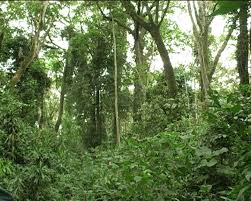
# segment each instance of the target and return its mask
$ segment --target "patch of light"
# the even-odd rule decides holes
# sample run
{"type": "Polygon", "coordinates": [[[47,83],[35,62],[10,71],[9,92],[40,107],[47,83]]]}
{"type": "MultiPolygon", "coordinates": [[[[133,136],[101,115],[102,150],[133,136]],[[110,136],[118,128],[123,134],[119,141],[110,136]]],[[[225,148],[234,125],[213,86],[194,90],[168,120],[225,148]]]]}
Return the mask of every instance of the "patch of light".
{"type": "Polygon", "coordinates": [[[150,67],[150,72],[158,71],[162,71],[163,69],[163,63],[161,58],[158,54],[156,57],[155,55],[152,59],[150,67]]]}
{"type": "Polygon", "coordinates": [[[55,97],[59,98],[60,96],[60,91],[54,88],[51,88],[50,91],[53,95],[53,97],[55,97]]]}
{"type": "Polygon", "coordinates": [[[127,57],[127,62],[131,64],[134,64],[134,57],[133,59],[134,55],[133,49],[134,43],[134,39],[132,35],[127,33],[127,41],[129,45],[129,47],[126,55],[127,57]]]}
{"type": "Polygon", "coordinates": [[[12,70],[13,68],[13,64],[14,60],[13,59],[9,59],[5,62],[1,62],[0,65],[0,69],[4,72],[10,72],[14,70],[12,70]]]}
{"type": "Polygon", "coordinates": [[[8,22],[9,26],[15,28],[22,28],[22,29],[27,31],[29,33],[33,32],[32,31],[30,27],[26,21],[24,20],[12,20],[8,22]]]}
{"type": "Polygon", "coordinates": [[[133,92],[135,87],[133,86],[135,85],[130,85],[128,88],[131,93],[133,92]]]}
{"type": "Polygon", "coordinates": [[[216,37],[220,37],[224,32],[226,22],[226,18],[225,20],[222,16],[216,16],[212,22],[211,26],[212,30],[212,34],[216,37]]]}
{"type": "MultiPolygon", "coordinates": [[[[187,12],[184,12],[179,9],[175,9],[175,11],[170,17],[171,20],[176,22],[180,30],[182,30],[182,31],[187,33],[192,31],[192,24],[190,20],[189,15],[187,12]]],[[[187,2],[180,2],[183,3],[187,4],[187,2]]]]}

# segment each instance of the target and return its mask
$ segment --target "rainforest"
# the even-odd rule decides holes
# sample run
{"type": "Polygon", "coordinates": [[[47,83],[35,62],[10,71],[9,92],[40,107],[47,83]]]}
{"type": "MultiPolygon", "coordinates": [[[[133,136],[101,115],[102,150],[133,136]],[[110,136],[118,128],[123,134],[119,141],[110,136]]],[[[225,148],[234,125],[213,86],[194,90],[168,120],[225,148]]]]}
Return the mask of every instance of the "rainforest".
{"type": "Polygon", "coordinates": [[[251,63],[251,1],[191,1],[159,0],[147,1],[138,0],[124,1],[60,1],[35,0],[31,1],[0,1],[0,201],[251,201],[251,87],[250,83],[251,63]]]}

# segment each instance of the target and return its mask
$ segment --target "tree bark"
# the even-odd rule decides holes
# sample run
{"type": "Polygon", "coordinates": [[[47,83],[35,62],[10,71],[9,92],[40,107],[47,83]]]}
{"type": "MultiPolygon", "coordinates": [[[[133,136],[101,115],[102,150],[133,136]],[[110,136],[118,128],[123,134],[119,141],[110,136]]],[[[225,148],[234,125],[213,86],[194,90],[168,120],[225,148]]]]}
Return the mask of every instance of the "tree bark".
{"type": "Polygon", "coordinates": [[[143,84],[141,79],[140,78],[141,75],[140,68],[142,68],[141,51],[138,39],[136,42],[135,40],[135,61],[136,67],[135,65],[134,80],[134,85],[133,104],[133,122],[135,122],[136,123],[141,121],[141,117],[140,108],[142,104],[143,94],[142,90],[143,90],[142,84],[143,84]]]}
{"type": "Polygon", "coordinates": [[[69,72],[69,68],[70,68],[68,60],[68,54],[66,54],[66,64],[65,64],[63,73],[61,89],[60,98],[60,102],[59,107],[57,120],[55,126],[55,132],[58,132],[59,130],[60,125],[61,125],[64,109],[64,103],[65,97],[67,90],[67,80],[69,75],[70,77],[69,72]]]}
{"type": "Polygon", "coordinates": [[[39,107],[39,112],[38,116],[39,114],[38,122],[39,128],[42,129],[44,125],[44,104],[45,94],[45,90],[44,90],[41,95],[41,99],[39,107]]]}
{"type": "Polygon", "coordinates": [[[0,32],[0,51],[1,51],[4,39],[4,32],[0,32]]]}
{"type": "Polygon", "coordinates": [[[209,52],[208,47],[209,49],[208,40],[208,30],[205,26],[205,32],[202,34],[201,39],[198,44],[199,45],[198,50],[199,54],[200,66],[202,78],[202,86],[201,84],[203,91],[203,96],[205,99],[206,100],[208,95],[209,87],[210,89],[210,84],[208,76],[208,74],[210,66],[209,56],[209,52]]]}
{"type": "Polygon", "coordinates": [[[120,135],[119,122],[118,105],[118,73],[117,60],[116,43],[116,38],[115,34],[114,21],[112,21],[112,29],[113,37],[114,55],[114,90],[115,92],[114,97],[115,95],[114,100],[115,118],[116,136],[116,144],[119,145],[120,143],[120,135]]]}
{"type": "Polygon", "coordinates": [[[165,76],[167,80],[168,88],[169,86],[170,93],[172,97],[175,97],[177,93],[177,88],[175,76],[174,72],[170,59],[169,54],[167,50],[162,37],[161,38],[160,30],[158,26],[153,26],[155,27],[150,30],[150,33],[157,46],[158,51],[164,64],[164,70],[165,76]]]}
{"type": "Polygon", "coordinates": [[[147,71],[148,73],[147,63],[144,57],[143,48],[144,50],[144,40],[145,32],[146,31],[141,28],[140,27],[137,34],[135,28],[134,41],[134,46],[135,52],[134,50],[135,60],[135,65],[136,63],[134,74],[134,86],[133,113],[133,121],[134,123],[141,122],[142,118],[142,114],[141,107],[145,101],[146,97],[147,71]]]}
{"type": "Polygon", "coordinates": [[[32,45],[32,49],[30,53],[24,59],[20,64],[20,65],[17,70],[15,74],[12,78],[10,82],[10,85],[13,87],[15,87],[18,82],[20,81],[22,76],[28,67],[33,61],[37,56],[40,48],[38,43],[38,39],[34,39],[34,41],[32,45]]]}
{"type": "Polygon", "coordinates": [[[244,85],[249,84],[248,62],[248,53],[249,49],[248,32],[247,26],[248,12],[248,5],[246,2],[240,9],[239,23],[240,27],[240,31],[238,36],[237,45],[237,67],[240,79],[240,85],[244,85]]]}

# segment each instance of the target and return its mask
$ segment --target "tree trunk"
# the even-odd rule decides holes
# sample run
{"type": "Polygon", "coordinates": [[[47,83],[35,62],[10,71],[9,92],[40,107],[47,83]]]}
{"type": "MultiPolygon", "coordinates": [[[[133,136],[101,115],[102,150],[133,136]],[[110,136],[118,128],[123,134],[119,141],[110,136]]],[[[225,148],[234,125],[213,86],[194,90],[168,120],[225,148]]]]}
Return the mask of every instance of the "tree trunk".
{"type": "Polygon", "coordinates": [[[229,29],[224,42],[220,46],[214,58],[212,58],[209,41],[209,37],[211,33],[210,30],[210,26],[212,22],[213,18],[210,14],[210,10],[212,9],[212,2],[202,1],[198,1],[196,7],[195,1],[187,1],[189,15],[193,26],[193,32],[195,43],[195,49],[198,54],[197,57],[200,69],[200,76],[201,96],[201,100],[204,101],[207,99],[208,93],[210,89],[210,85],[218,63],[222,53],[224,51],[236,25],[237,16],[234,18],[233,23],[229,29]],[[192,11],[191,5],[193,5],[193,9],[192,11]]]}
{"type": "MultiPolygon", "coordinates": [[[[69,75],[70,77],[69,71],[69,67],[68,58],[66,58],[66,64],[65,64],[63,73],[61,89],[60,98],[60,102],[59,107],[57,120],[55,126],[55,131],[58,132],[59,130],[60,125],[61,125],[64,109],[64,103],[65,97],[67,90],[67,80],[69,75]]],[[[68,57],[67,53],[66,56],[68,57]]]]}
{"type": "Polygon", "coordinates": [[[198,46],[199,59],[200,65],[201,81],[202,81],[201,85],[202,89],[202,100],[207,100],[208,93],[210,86],[208,75],[210,63],[209,58],[209,52],[208,47],[209,49],[208,40],[208,29],[205,27],[204,33],[202,34],[201,38],[197,44],[198,46]]]}
{"type": "Polygon", "coordinates": [[[32,46],[32,49],[30,53],[24,59],[20,64],[20,65],[17,70],[15,74],[12,78],[10,82],[10,85],[13,87],[15,87],[18,82],[20,81],[22,76],[26,70],[33,61],[37,56],[40,48],[38,39],[34,39],[32,46]]]}
{"type": "Polygon", "coordinates": [[[41,95],[41,99],[39,107],[39,113],[38,124],[40,129],[42,129],[44,125],[44,100],[45,96],[44,98],[45,94],[45,91],[43,91],[41,95]]]}
{"type": "Polygon", "coordinates": [[[112,21],[112,28],[113,36],[114,54],[114,92],[115,90],[114,97],[115,95],[114,100],[115,117],[116,135],[116,144],[119,145],[120,143],[120,135],[119,122],[118,105],[118,73],[117,60],[116,43],[116,38],[115,34],[114,21],[112,21]]]}
{"type": "Polygon", "coordinates": [[[246,2],[240,9],[240,14],[239,18],[240,30],[238,37],[237,44],[237,67],[240,79],[240,85],[244,85],[249,84],[248,62],[248,54],[249,48],[247,23],[248,15],[248,5],[246,2]]]}
{"type": "Polygon", "coordinates": [[[142,114],[140,110],[143,103],[144,103],[146,94],[145,89],[145,84],[147,84],[143,81],[147,78],[144,77],[146,76],[145,74],[146,62],[143,61],[143,47],[142,45],[144,36],[141,34],[145,34],[143,33],[139,33],[137,34],[139,35],[134,37],[135,42],[134,46],[135,50],[135,63],[136,65],[134,75],[134,90],[133,109],[133,122],[138,123],[136,122],[140,122],[142,118],[142,114]]]}
{"type": "MultiPolygon", "coordinates": [[[[175,97],[177,93],[177,85],[176,83],[174,71],[170,60],[168,52],[166,48],[162,37],[160,33],[160,27],[162,20],[157,24],[152,21],[150,22],[145,21],[145,19],[137,14],[133,5],[130,1],[121,1],[122,4],[126,10],[127,14],[131,16],[135,22],[136,20],[140,25],[141,26],[150,33],[153,39],[157,46],[158,51],[160,55],[164,65],[164,71],[167,81],[168,89],[169,87],[171,97],[175,97]]],[[[148,15],[149,18],[152,15],[148,15]]],[[[162,17],[162,18],[166,15],[163,15],[162,17]]]]}
{"type": "Polygon", "coordinates": [[[0,51],[1,51],[4,40],[4,32],[0,32],[0,51]]]}
{"type": "Polygon", "coordinates": [[[96,94],[96,126],[97,140],[99,145],[101,144],[102,140],[102,127],[101,114],[100,103],[101,105],[100,100],[100,91],[99,86],[96,86],[97,89],[96,94]]]}
{"type": "Polygon", "coordinates": [[[168,52],[165,45],[163,40],[161,36],[159,27],[155,26],[157,27],[152,28],[152,29],[150,32],[151,35],[156,44],[162,60],[164,64],[164,71],[168,86],[170,91],[170,95],[173,97],[175,97],[177,93],[177,88],[176,81],[175,77],[174,70],[171,63],[168,52]]]}
{"type": "MultiPolygon", "coordinates": [[[[36,27],[35,33],[33,38],[32,39],[31,48],[30,52],[26,55],[24,59],[20,64],[15,74],[12,78],[10,82],[11,87],[15,87],[16,85],[20,80],[22,76],[26,70],[33,61],[37,56],[40,50],[41,46],[41,38],[40,34],[43,30],[44,28],[45,18],[45,14],[47,10],[49,3],[49,1],[42,1],[41,3],[42,5],[42,9],[41,7],[40,13],[37,20],[38,20],[38,27],[36,27]]],[[[48,34],[49,28],[45,33],[44,37],[48,34]]]]}

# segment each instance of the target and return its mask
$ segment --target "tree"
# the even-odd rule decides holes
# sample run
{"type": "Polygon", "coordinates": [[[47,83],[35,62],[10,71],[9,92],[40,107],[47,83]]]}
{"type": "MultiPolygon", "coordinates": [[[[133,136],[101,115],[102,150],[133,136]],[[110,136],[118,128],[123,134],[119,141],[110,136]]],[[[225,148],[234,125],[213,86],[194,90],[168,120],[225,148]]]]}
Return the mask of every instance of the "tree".
{"type": "Polygon", "coordinates": [[[115,113],[115,117],[116,135],[116,144],[119,145],[120,143],[120,136],[119,119],[118,102],[118,75],[117,58],[116,40],[116,38],[114,25],[114,21],[112,21],[112,25],[113,41],[114,60],[114,86],[115,96],[114,101],[115,113]]]}
{"type": "Polygon", "coordinates": [[[47,21],[45,19],[46,12],[49,5],[49,1],[45,1],[41,2],[36,2],[34,6],[38,6],[39,7],[38,12],[36,15],[35,19],[33,19],[34,29],[34,36],[32,36],[31,40],[31,44],[30,51],[26,54],[28,55],[21,55],[25,57],[23,58],[21,63],[20,61],[20,65],[17,70],[15,74],[12,78],[10,82],[11,86],[15,86],[20,80],[25,71],[36,57],[37,57],[43,43],[51,28],[52,24],[50,21],[51,20],[47,21]],[[41,35],[42,31],[44,31],[44,35],[41,35]]]}
{"type": "MultiPolygon", "coordinates": [[[[123,22],[117,18],[111,17],[106,15],[101,8],[97,2],[97,5],[101,13],[104,18],[105,19],[111,22],[112,22],[112,20],[116,23],[122,28],[132,35],[134,39],[134,51],[135,67],[133,73],[134,90],[133,99],[133,121],[136,123],[140,122],[142,118],[142,112],[141,107],[145,101],[146,97],[146,88],[148,77],[149,65],[147,61],[149,56],[150,51],[148,51],[147,55],[144,51],[146,46],[147,45],[145,41],[146,31],[137,21],[133,21],[133,28],[132,28],[126,24],[127,22],[123,22]]],[[[140,1],[138,1],[137,4],[137,14],[141,16],[144,9],[144,7],[140,1]]],[[[120,10],[121,14],[124,11],[120,10]]],[[[117,8],[115,9],[118,10],[117,8]]]]}
{"type": "Polygon", "coordinates": [[[121,1],[122,5],[126,9],[126,13],[133,18],[133,20],[137,21],[140,25],[141,26],[150,33],[156,45],[161,57],[164,64],[164,69],[165,75],[168,85],[168,87],[170,91],[170,96],[175,97],[177,93],[177,88],[174,71],[170,59],[168,51],[165,45],[162,37],[160,31],[160,27],[168,10],[170,2],[171,1],[163,2],[163,3],[167,5],[161,10],[162,6],[160,6],[161,1],[154,1],[150,6],[149,8],[148,3],[149,2],[142,2],[146,5],[147,9],[146,13],[143,15],[147,16],[148,20],[137,14],[137,13],[133,4],[129,1],[121,1]],[[154,7],[154,13],[153,15],[151,11],[154,7]]]}
{"type": "Polygon", "coordinates": [[[69,81],[71,78],[71,68],[69,60],[69,50],[70,52],[69,48],[66,52],[65,50],[65,55],[66,59],[64,68],[63,73],[61,88],[60,97],[60,101],[59,106],[58,115],[55,126],[55,130],[57,133],[61,124],[64,110],[64,104],[65,96],[67,92],[67,88],[68,88],[70,83],[69,81]]]}
{"type": "MultiPolygon", "coordinates": [[[[69,42],[69,46],[67,50],[63,50],[65,59],[65,62],[63,70],[63,74],[61,84],[60,100],[58,114],[57,119],[55,125],[55,130],[57,133],[61,124],[64,111],[64,107],[65,97],[69,88],[70,88],[72,78],[73,70],[74,72],[74,67],[72,66],[71,57],[71,40],[74,36],[75,34],[74,27],[71,25],[69,25],[64,31],[63,35],[66,37],[69,42]]],[[[58,47],[61,49],[63,48],[58,47]]]]}
{"type": "Polygon", "coordinates": [[[248,18],[248,2],[244,3],[246,4],[241,5],[239,13],[239,33],[237,41],[237,48],[236,52],[237,62],[237,67],[239,75],[240,81],[240,85],[244,85],[249,84],[249,76],[248,67],[249,53],[249,49],[248,30],[247,24],[248,18]]]}
{"type": "Polygon", "coordinates": [[[201,87],[204,98],[207,98],[208,93],[210,88],[210,84],[212,81],[213,76],[222,53],[225,49],[232,34],[235,28],[236,24],[237,17],[234,18],[231,26],[229,27],[228,32],[223,43],[220,46],[214,58],[212,58],[210,50],[210,44],[209,40],[210,32],[210,26],[215,16],[209,14],[213,13],[212,12],[214,4],[212,2],[198,1],[196,4],[195,1],[187,1],[189,15],[192,22],[196,54],[198,62],[200,67],[201,83],[201,87]],[[192,11],[191,4],[194,6],[192,11]]]}
{"type": "Polygon", "coordinates": [[[247,27],[248,13],[248,9],[250,5],[250,1],[240,1],[230,2],[222,1],[218,1],[216,5],[218,7],[212,14],[212,16],[219,15],[231,14],[235,14],[238,13],[238,8],[239,10],[239,15],[238,15],[240,30],[239,28],[239,33],[237,41],[236,60],[237,58],[237,67],[240,79],[240,85],[250,84],[249,83],[248,62],[248,58],[249,52],[248,48],[249,44],[251,48],[251,40],[248,41],[248,31],[247,27]]]}

